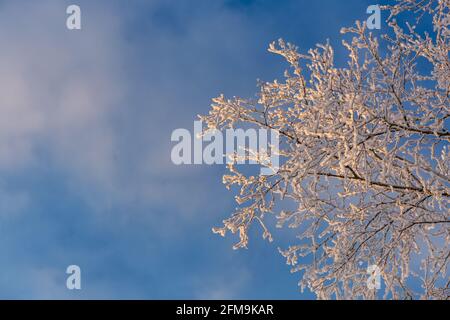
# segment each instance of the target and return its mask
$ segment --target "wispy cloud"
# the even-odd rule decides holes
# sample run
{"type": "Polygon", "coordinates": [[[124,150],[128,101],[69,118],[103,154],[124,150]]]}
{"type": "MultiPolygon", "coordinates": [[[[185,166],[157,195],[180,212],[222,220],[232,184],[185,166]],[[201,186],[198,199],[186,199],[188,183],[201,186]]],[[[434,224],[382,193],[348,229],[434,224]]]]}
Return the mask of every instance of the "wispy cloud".
{"type": "MultiPolygon", "coordinates": [[[[234,1],[151,1],[76,1],[82,8],[82,31],[70,31],[65,28],[65,7],[73,2],[56,0],[26,1],[0,1],[0,38],[2,45],[0,64],[0,242],[1,257],[0,297],[49,297],[74,298],[65,288],[65,265],[82,261],[89,286],[79,294],[83,297],[177,297],[190,295],[200,298],[231,298],[254,292],[258,272],[271,272],[267,257],[261,258],[262,267],[248,272],[249,254],[237,254],[230,250],[232,239],[221,240],[211,234],[210,229],[228,215],[235,205],[231,196],[220,184],[223,167],[177,167],[170,162],[171,131],[180,127],[191,128],[195,117],[208,111],[211,98],[220,94],[248,96],[253,94],[257,78],[268,79],[283,76],[280,61],[266,53],[267,43],[281,36],[298,36],[306,44],[318,42],[326,30],[313,16],[324,8],[294,1],[253,1],[242,3],[234,1]]],[[[279,277],[285,281],[295,288],[295,279],[279,277]]],[[[273,247],[274,263],[281,261],[273,247]]],[[[345,11],[337,7],[338,17],[345,16],[345,11]]],[[[258,247],[259,242],[255,239],[251,246],[258,247]]]]}

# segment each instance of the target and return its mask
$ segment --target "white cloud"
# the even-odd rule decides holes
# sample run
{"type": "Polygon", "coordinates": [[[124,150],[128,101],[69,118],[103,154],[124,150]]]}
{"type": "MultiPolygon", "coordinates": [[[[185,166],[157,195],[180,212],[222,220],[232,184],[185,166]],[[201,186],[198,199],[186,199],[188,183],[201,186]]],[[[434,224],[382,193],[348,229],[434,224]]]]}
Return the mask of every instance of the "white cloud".
{"type": "Polygon", "coordinates": [[[216,299],[220,300],[239,299],[242,295],[242,291],[247,287],[250,280],[250,274],[247,269],[243,268],[232,267],[233,272],[227,272],[222,275],[212,274],[206,275],[202,275],[196,286],[197,290],[195,293],[195,299],[216,299]]]}
{"type": "Polygon", "coordinates": [[[31,200],[28,194],[24,192],[7,190],[3,184],[4,183],[0,183],[0,221],[8,220],[13,219],[21,215],[27,211],[30,207],[31,200]]]}
{"type": "MultiPolygon", "coordinates": [[[[127,41],[125,23],[132,21],[133,14],[118,5],[101,2],[81,1],[82,19],[82,30],[70,31],[66,29],[66,3],[54,0],[30,2],[7,1],[0,4],[0,37],[3,43],[0,64],[0,85],[2,92],[0,103],[0,172],[11,174],[30,168],[50,168],[65,177],[70,189],[82,195],[87,202],[100,209],[119,203],[134,203],[137,198],[142,205],[166,206],[174,214],[190,217],[217,209],[230,201],[205,201],[212,188],[204,183],[206,167],[175,167],[170,160],[170,132],[182,123],[191,124],[197,113],[207,112],[210,97],[218,92],[209,92],[212,80],[218,83],[237,82],[232,73],[222,63],[224,58],[232,59],[239,69],[250,61],[247,41],[251,35],[245,31],[245,19],[225,10],[218,5],[205,5],[211,14],[194,18],[197,14],[187,1],[182,7],[192,11],[192,16],[180,9],[178,3],[153,2],[152,9],[172,12],[174,21],[168,23],[180,27],[180,33],[170,31],[153,16],[149,17],[150,24],[136,33],[145,32],[145,44],[127,41]],[[199,64],[191,65],[194,59],[199,59],[199,64]],[[216,46],[219,37],[222,45],[216,46]],[[238,33],[242,38],[233,38],[238,33]]],[[[216,186],[219,191],[222,187],[218,176],[216,186]]]]}
{"type": "MultiPolygon", "coordinates": [[[[2,92],[0,107],[0,170],[18,170],[38,161],[38,151],[51,154],[60,166],[75,171],[76,175],[103,182],[108,180],[112,173],[113,147],[114,134],[110,124],[110,115],[120,98],[123,84],[117,69],[120,58],[116,53],[120,51],[119,45],[109,33],[116,28],[116,22],[112,15],[102,14],[102,20],[88,30],[68,31],[63,23],[66,17],[64,4],[53,1],[41,1],[37,2],[7,2],[2,4],[0,14],[0,37],[3,43],[0,64],[0,85],[2,92]]],[[[94,7],[90,10],[100,10],[94,7]]]]}

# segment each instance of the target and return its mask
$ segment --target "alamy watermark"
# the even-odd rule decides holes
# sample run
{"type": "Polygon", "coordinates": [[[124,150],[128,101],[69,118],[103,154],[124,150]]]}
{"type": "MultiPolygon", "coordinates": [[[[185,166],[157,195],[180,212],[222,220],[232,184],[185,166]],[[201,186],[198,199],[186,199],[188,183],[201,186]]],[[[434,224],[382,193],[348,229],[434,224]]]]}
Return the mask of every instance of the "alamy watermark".
{"type": "Polygon", "coordinates": [[[81,8],[77,5],[72,4],[74,5],[69,5],[66,10],[66,12],[69,16],[67,17],[66,24],[67,29],[72,30],[80,30],[81,28],[81,8]]]}
{"type": "Polygon", "coordinates": [[[367,18],[366,22],[367,28],[371,30],[376,29],[381,29],[381,9],[379,5],[369,5],[366,11],[367,14],[372,14],[367,18]]]}
{"type": "MultiPolygon", "coordinates": [[[[66,27],[70,30],[81,30],[81,9],[79,5],[72,4],[67,7],[66,12],[69,16],[67,18],[66,23],[66,27]]],[[[376,29],[381,29],[381,7],[377,4],[375,5],[371,5],[367,7],[366,12],[368,14],[370,14],[366,21],[367,28],[371,30],[376,29]]]]}
{"type": "Polygon", "coordinates": [[[69,274],[66,281],[66,285],[67,289],[72,290],[77,289],[75,290],[80,290],[81,288],[81,268],[77,265],[69,265],[66,270],[66,273],[69,274]]]}
{"type": "Polygon", "coordinates": [[[279,167],[279,135],[277,131],[273,130],[248,128],[249,129],[226,129],[222,131],[216,130],[203,130],[203,125],[202,121],[194,121],[193,135],[189,130],[182,128],[176,129],[172,132],[171,139],[172,142],[179,142],[172,148],[171,155],[171,159],[173,163],[177,165],[186,164],[205,164],[209,165],[216,164],[258,164],[261,166],[260,175],[270,175],[276,173],[279,167]]]}

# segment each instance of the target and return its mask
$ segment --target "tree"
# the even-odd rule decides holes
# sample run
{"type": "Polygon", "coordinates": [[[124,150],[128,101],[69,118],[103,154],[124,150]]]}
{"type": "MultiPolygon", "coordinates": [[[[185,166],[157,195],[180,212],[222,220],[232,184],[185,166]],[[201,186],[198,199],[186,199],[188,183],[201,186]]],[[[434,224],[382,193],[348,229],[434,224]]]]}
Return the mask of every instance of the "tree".
{"type": "Polygon", "coordinates": [[[379,39],[367,30],[365,23],[356,22],[354,27],[342,29],[345,47],[349,53],[347,66],[335,66],[333,47],[327,43],[302,54],[292,45],[281,40],[270,45],[269,51],[285,58],[290,66],[283,82],[260,83],[257,99],[226,98],[222,95],[214,99],[209,114],[200,117],[207,125],[206,131],[231,127],[244,124],[278,131],[280,138],[280,168],[269,176],[245,174],[233,164],[229,165],[230,174],[224,176],[223,181],[227,188],[237,186],[239,191],[236,197],[239,206],[232,216],[223,221],[224,226],[212,230],[224,236],[229,231],[239,234],[240,241],[234,248],[247,247],[249,227],[254,223],[261,225],[264,238],[272,239],[267,221],[269,213],[275,215],[278,227],[298,228],[299,236],[291,246],[280,251],[294,271],[301,272],[301,290],[307,287],[321,299],[389,298],[396,299],[445,299],[449,297],[449,282],[448,264],[450,253],[449,203],[450,189],[449,125],[450,65],[449,59],[450,21],[450,0],[404,0],[381,8],[390,13],[387,32],[379,39]],[[367,288],[367,267],[373,265],[378,269],[384,284],[380,290],[367,288]],[[416,31],[428,19],[432,19],[433,30],[429,33],[416,31]],[[280,210],[288,203],[295,203],[295,210],[280,210]],[[405,20],[403,27],[396,19],[405,20]]]}

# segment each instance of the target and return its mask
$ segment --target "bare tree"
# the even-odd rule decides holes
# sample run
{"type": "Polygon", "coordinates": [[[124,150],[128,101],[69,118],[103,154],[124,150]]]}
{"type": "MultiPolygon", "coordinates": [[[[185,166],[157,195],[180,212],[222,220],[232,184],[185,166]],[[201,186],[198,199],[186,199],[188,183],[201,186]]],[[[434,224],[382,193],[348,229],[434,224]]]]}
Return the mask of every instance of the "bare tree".
{"type": "Polygon", "coordinates": [[[264,238],[272,239],[267,220],[267,213],[276,215],[277,227],[297,228],[299,235],[296,243],[280,251],[294,271],[301,271],[300,288],[308,287],[320,299],[392,298],[397,299],[445,299],[449,297],[449,281],[448,264],[450,253],[449,203],[450,187],[449,113],[450,75],[449,50],[450,0],[403,0],[392,6],[381,7],[390,13],[387,32],[379,39],[366,29],[366,24],[357,22],[355,27],[343,29],[343,44],[349,53],[348,64],[344,67],[335,66],[333,48],[328,44],[320,45],[304,54],[298,53],[297,48],[281,40],[270,45],[269,51],[283,56],[290,65],[283,82],[261,83],[257,99],[226,99],[222,96],[214,99],[209,115],[199,117],[208,125],[206,130],[219,129],[245,124],[278,131],[280,138],[280,168],[269,176],[245,175],[234,165],[229,165],[230,174],[224,176],[223,181],[228,188],[236,184],[240,190],[236,197],[239,207],[233,215],[224,221],[223,227],[212,229],[223,236],[229,231],[240,234],[240,241],[234,248],[247,247],[249,227],[255,222],[261,225],[264,238]],[[368,265],[377,265],[384,283],[380,290],[367,288],[368,265]],[[433,30],[422,34],[416,31],[426,19],[432,20],[433,30]],[[294,202],[293,210],[280,210],[290,204],[294,202]]]}

